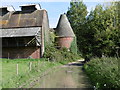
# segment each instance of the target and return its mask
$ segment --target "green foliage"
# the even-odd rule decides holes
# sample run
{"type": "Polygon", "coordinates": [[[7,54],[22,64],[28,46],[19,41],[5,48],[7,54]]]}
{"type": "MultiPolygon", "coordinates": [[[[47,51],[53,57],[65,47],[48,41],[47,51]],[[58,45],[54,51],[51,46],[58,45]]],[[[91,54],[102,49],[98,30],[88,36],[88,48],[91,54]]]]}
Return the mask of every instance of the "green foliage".
{"type": "Polygon", "coordinates": [[[70,62],[71,61],[75,61],[81,58],[80,57],[78,54],[68,51],[68,49],[66,48],[61,48],[61,50],[60,51],[63,57],[63,62],[64,60],[70,62]]]}
{"type": "Polygon", "coordinates": [[[77,54],[77,46],[76,37],[75,37],[72,42],[71,44],[70,51],[73,53],[77,54]]]}
{"type": "MultiPolygon", "coordinates": [[[[81,43],[80,42],[82,38],[80,36],[81,31],[83,31],[82,27],[81,27],[85,22],[86,18],[85,18],[87,14],[87,8],[85,4],[82,3],[84,2],[77,0],[75,1],[77,2],[70,2],[70,7],[68,11],[67,10],[67,14],[68,20],[69,20],[72,27],[74,31],[77,38],[77,45],[79,50],[77,51],[80,51],[81,52],[80,46],[81,48],[81,43]]],[[[74,49],[72,48],[71,48],[72,50],[74,49]]],[[[73,47],[72,45],[71,47],[73,47]]],[[[74,42],[73,43],[74,45],[74,42]]]]}
{"type": "Polygon", "coordinates": [[[47,58],[51,61],[58,61],[60,62],[65,61],[69,61],[67,62],[71,61],[74,61],[80,58],[78,55],[69,51],[67,50],[69,49],[64,48],[58,49],[57,50],[53,44],[50,45],[45,48],[44,58],[47,58]]]}
{"type": "Polygon", "coordinates": [[[120,62],[120,58],[94,58],[89,62],[87,62],[84,66],[85,71],[90,78],[94,86],[97,86],[95,87],[100,89],[107,88],[112,88],[110,89],[115,88],[120,88],[120,71],[117,69],[119,69],[118,66],[118,62],[120,62]]]}
{"type": "Polygon", "coordinates": [[[46,46],[44,56],[44,58],[49,58],[50,61],[58,61],[63,60],[63,58],[60,52],[58,52],[60,51],[55,48],[54,49],[54,45],[50,44],[52,45],[46,46]]]}
{"type": "Polygon", "coordinates": [[[50,32],[50,38],[51,44],[55,42],[55,38],[56,36],[54,32],[50,32]]]}
{"type": "Polygon", "coordinates": [[[72,2],[70,3],[70,7],[67,13],[68,18],[75,33],[77,37],[77,42],[79,51],[81,52],[83,57],[88,58],[94,57],[95,56],[99,57],[106,56],[114,56],[119,57],[120,55],[120,41],[119,18],[119,14],[118,16],[119,10],[119,4],[120,2],[116,2],[110,3],[107,5],[97,5],[94,10],[93,9],[87,17],[87,9],[84,3],[80,1],[76,1],[78,2],[72,2]]]}
{"type": "MultiPolygon", "coordinates": [[[[101,57],[102,55],[109,56],[118,56],[117,54],[118,52],[116,48],[119,47],[120,47],[118,43],[119,41],[118,31],[119,32],[120,32],[117,28],[118,22],[117,24],[118,19],[117,14],[115,11],[116,11],[115,5],[113,4],[109,5],[111,6],[105,7],[101,5],[97,5],[94,11],[91,11],[90,15],[87,18],[87,23],[86,21],[87,26],[88,26],[90,27],[85,29],[90,30],[91,30],[92,34],[92,35],[89,36],[93,36],[92,39],[93,42],[91,43],[92,47],[91,48],[91,52],[93,56],[97,56],[101,57]]],[[[89,42],[88,43],[89,45],[89,42]]]]}
{"type": "Polygon", "coordinates": [[[83,24],[85,20],[85,16],[87,15],[87,8],[85,4],[82,3],[84,2],[77,0],[74,2],[70,2],[70,7],[68,11],[67,12],[67,16],[70,22],[72,27],[74,30],[74,31],[76,34],[77,36],[77,32],[78,32],[80,27],[79,26],[83,24]]]}
{"type": "Polygon", "coordinates": [[[65,48],[57,49],[56,46],[57,46],[57,42],[55,42],[55,40],[56,36],[54,32],[50,32],[50,39],[51,43],[47,44],[46,45],[44,54],[44,58],[46,58],[51,61],[55,61],[60,62],[65,64],[66,63],[70,61],[74,61],[80,58],[80,57],[77,53],[77,48],[76,39],[75,37],[71,45],[70,50],[69,52],[67,48],[65,48]]]}

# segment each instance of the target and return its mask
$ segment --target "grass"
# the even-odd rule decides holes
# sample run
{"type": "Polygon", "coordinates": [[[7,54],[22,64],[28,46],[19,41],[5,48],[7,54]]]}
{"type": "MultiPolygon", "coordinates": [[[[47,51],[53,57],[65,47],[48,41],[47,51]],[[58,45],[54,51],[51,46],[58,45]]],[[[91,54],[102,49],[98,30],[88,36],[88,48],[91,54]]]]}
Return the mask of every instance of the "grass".
{"type": "Polygon", "coordinates": [[[84,66],[84,68],[87,74],[90,78],[94,86],[98,89],[109,88],[111,89],[116,88],[120,88],[120,71],[117,69],[119,69],[118,66],[118,62],[120,62],[120,58],[111,58],[105,57],[107,58],[97,58],[91,59],[91,61],[86,63],[84,66]]]}
{"type": "Polygon", "coordinates": [[[71,61],[73,60],[68,61],[68,60],[66,61],[62,60],[58,62],[59,61],[49,61],[45,58],[41,58],[43,59],[0,59],[1,62],[2,60],[2,72],[1,70],[2,74],[2,88],[17,88],[23,86],[21,87],[25,87],[24,88],[29,86],[29,83],[39,76],[40,76],[44,73],[48,71],[53,69],[54,67],[59,66],[65,64],[66,64],[71,61]],[[32,62],[32,69],[30,72],[30,62],[32,62]],[[17,63],[18,65],[18,76],[17,73],[17,63]]]}
{"type": "Polygon", "coordinates": [[[62,65],[61,63],[57,62],[51,62],[47,61],[44,59],[35,59],[37,60],[33,59],[13,59],[15,60],[9,59],[10,60],[6,59],[3,59],[2,62],[2,87],[5,88],[16,88],[20,86],[24,83],[30,79],[33,79],[41,74],[47,70],[55,66],[62,65]],[[18,72],[19,72],[17,76],[16,66],[18,63],[18,72]],[[32,69],[30,72],[30,62],[32,62],[32,69]]]}

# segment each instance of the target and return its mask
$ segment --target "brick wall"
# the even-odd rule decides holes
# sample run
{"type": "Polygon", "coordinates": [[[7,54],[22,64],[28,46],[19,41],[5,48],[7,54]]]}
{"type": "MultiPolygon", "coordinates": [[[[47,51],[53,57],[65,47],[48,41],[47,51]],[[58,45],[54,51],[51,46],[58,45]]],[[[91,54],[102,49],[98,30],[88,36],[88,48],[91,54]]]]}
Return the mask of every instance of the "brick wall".
{"type": "Polygon", "coordinates": [[[73,38],[71,37],[59,37],[57,40],[59,46],[62,47],[70,48],[71,44],[73,40],[73,38]]]}
{"type": "Polygon", "coordinates": [[[35,59],[39,59],[40,57],[40,47],[18,47],[20,48],[17,47],[15,48],[2,48],[2,58],[12,58],[10,59],[19,58],[26,58],[30,57],[35,59]]]}

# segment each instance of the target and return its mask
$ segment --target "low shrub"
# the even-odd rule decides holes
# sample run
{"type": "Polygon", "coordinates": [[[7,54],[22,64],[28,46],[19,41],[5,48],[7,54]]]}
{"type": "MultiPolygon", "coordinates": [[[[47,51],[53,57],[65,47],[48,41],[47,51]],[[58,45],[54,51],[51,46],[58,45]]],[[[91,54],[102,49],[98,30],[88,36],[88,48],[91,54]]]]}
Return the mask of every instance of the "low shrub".
{"type": "Polygon", "coordinates": [[[79,55],[78,55],[75,53],[68,51],[68,49],[67,48],[63,48],[59,49],[55,48],[54,45],[50,44],[52,45],[47,46],[45,49],[44,58],[47,58],[51,61],[60,61],[58,62],[65,61],[74,61],[80,58],[79,55]]]}
{"type": "Polygon", "coordinates": [[[63,58],[60,52],[55,48],[54,49],[54,45],[50,44],[52,45],[47,46],[45,49],[44,58],[47,58],[51,61],[59,61],[63,59],[63,58]]]}
{"type": "Polygon", "coordinates": [[[86,63],[84,66],[85,71],[89,77],[90,77],[91,81],[96,88],[99,89],[109,88],[111,89],[116,88],[120,88],[120,71],[117,69],[119,69],[118,67],[118,63],[120,60],[120,58],[93,58],[95,59],[91,59],[91,61],[86,63]]]}

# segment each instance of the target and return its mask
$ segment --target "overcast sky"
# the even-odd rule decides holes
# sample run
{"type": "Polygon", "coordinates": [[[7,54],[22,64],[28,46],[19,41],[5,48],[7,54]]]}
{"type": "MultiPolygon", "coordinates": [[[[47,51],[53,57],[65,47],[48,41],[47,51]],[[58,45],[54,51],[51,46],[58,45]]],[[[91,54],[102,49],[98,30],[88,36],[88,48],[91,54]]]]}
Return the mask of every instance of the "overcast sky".
{"type": "MultiPolygon", "coordinates": [[[[0,6],[4,6],[11,5],[16,9],[14,10],[20,10],[19,6],[23,4],[28,4],[39,3],[43,9],[46,9],[48,13],[50,27],[56,27],[56,26],[58,22],[58,20],[60,16],[60,14],[66,13],[68,9],[69,5],[70,7],[70,1],[72,0],[1,0],[2,3],[0,3],[1,4],[0,6]]],[[[86,4],[88,12],[92,9],[94,9],[97,4],[102,4],[103,2],[114,1],[112,0],[84,0],[82,1],[86,4]]]]}

